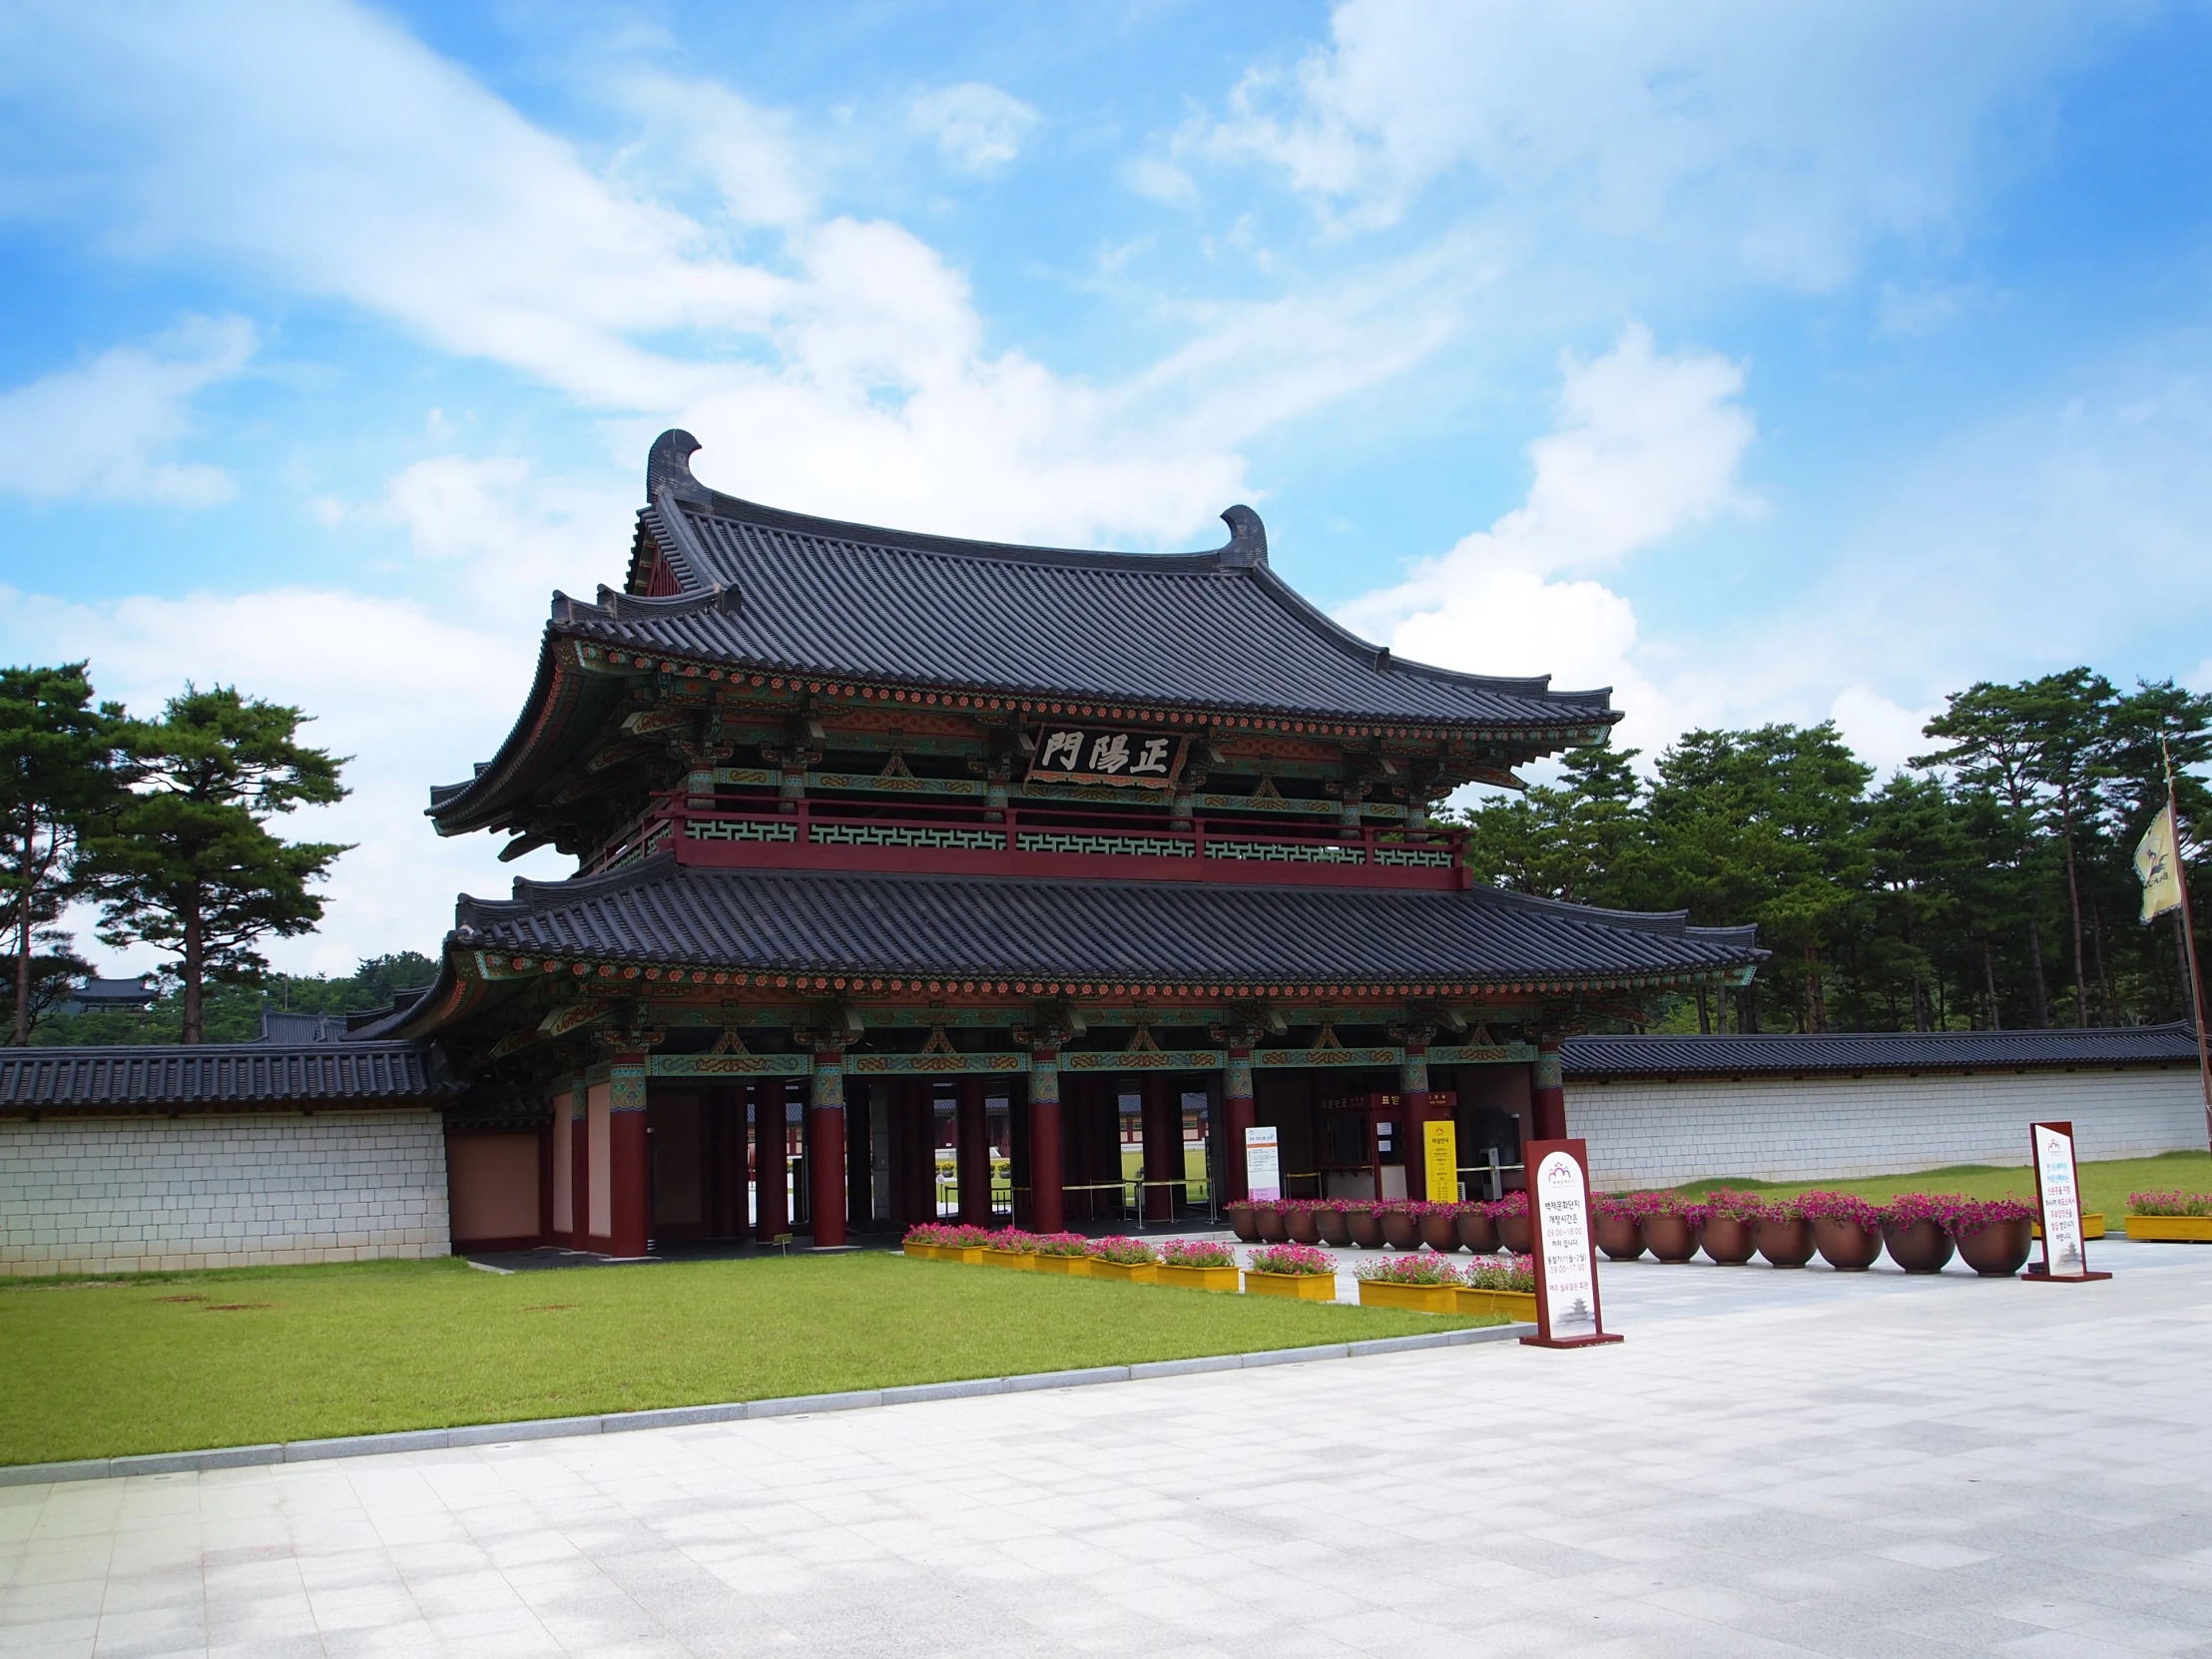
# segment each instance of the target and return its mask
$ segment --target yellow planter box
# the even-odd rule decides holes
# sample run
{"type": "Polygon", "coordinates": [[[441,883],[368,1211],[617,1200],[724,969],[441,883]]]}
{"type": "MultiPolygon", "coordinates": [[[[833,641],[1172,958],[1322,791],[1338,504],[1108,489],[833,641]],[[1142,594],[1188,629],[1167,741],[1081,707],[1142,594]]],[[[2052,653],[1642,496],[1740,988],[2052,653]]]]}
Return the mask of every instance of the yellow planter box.
{"type": "Polygon", "coordinates": [[[2212,1217],[2139,1216],[2130,1214],[2125,1221],[2126,1237],[2134,1241],[2212,1243],[2212,1217]]]}
{"type": "Polygon", "coordinates": [[[1335,1274],[1276,1274],[1248,1272],[1244,1276],[1244,1294],[1304,1301],[1334,1302],[1337,1294],[1335,1274]]]}
{"type": "Polygon", "coordinates": [[[1155,1263],[1131,1264],[1117,1263],[1096,1257],[1086,1257],[1087,1276],[1096,1279],[1116,1280],[1128,1283],[1155,1284],[1159,1265],[1155,1263]]]}
{"type": "Polygon", "coordinates": [[[1157,1267],[1155,1284],[1202,1291],[1235,1294],[1239,1291],[1239,1270],[1235,1267],[1205,1267],[1183,1266],[1162,1263],[1157,1267]]]}
{"type": "Polygon", "coordinates": [[[1034,1271],[1037,1259],[1034,1252],[1012,1252],[986,1248],[977,1252],[982,1265],[1021,1271],[1034,1271]]]}
{"type": "Polygon", "coordinates": [[[1456,1313],[1471,1315],[1498,1314],[1517,1322],[1534,1323],[1537,1318],[1536,1296],[1533,1292],[1515,1292],[1468,1288],[1457,1288],[1454,1292],[1456,1313]]]}
{"type": "Polygon", "coordinates": [[[902,1254],[912,1258],[926,1260],[940,1260],[944,1253],[936,1246],[909,1241],[902,1243],[902,1254]]]}
{"type": "Polygon", "coordinates": [[[1034,1271],[1046,1274],[1057,1274],[1070,1277],[1089,1277],[1089,1262],[1087,1257],[1060,1255],[1038,1252],[1033,1259],[1034,1271]]]}
{"type": "MultiPolygon", "coordinates": [[[[2083,1240],[2099,1240],[2107,1237],[2106,1219],[2103,1213],[2088,1212],[2081,1215],[2083,1240]]],[[[2042,1230],[2038,1221],[2031,1225],[2032,1236],[2037,1239],[2042,1238],[2042,1230]]]]}
{"type": "Polygon", "coordinates": [[[1430,1286],[1398,1284],[1363,1279],[1360,1283],[1360,1301],[1362,1306],[1377,1306],[1430,1314],[1450,1314],[1458,1311],[1456,1304],[1457,1288],[1448,1285],[1430,1286]]]}

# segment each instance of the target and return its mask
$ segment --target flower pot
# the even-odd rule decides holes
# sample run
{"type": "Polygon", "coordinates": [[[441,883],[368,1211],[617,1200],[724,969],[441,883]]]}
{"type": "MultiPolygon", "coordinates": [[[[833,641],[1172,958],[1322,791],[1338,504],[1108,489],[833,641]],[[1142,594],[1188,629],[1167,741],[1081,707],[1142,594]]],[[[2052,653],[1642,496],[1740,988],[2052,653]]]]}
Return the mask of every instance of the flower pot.
{"type": "Polygon", "coordinates": [[[1327,1245],[1348,1246],[1352,1241],[1346,1213],[1342,1208],[1326,1207],[1315,1212],[1320,1242],[1327,1245]]]}
{"type": "Polygon", "coordinates": [[[1088,1277],[1089,1261],[1084,1257],[1039,1253],[1034,1259],[1035,1271],[1048,1274],[1057,1274],[1070,1277],[1088,1277]]]}
{"type": "Polygon", "coordinates": [[[1537,1320],[1536,1298],[1534,1292],[1514,1292],[1460,1287],[1454,1290],[1455,1312],[1465,1315],[1500,1314],[1516,1322],[1533,1323],[1537,1320]]]}
{"type": "Polygon", "coordinates": [[[1382,1242],[1392,1249],[1409,1250],[1416,1249],[1420,1241],[1418,1218],[1406,1210],[1393,1209],[1381,1212],[1379,1217],[1382,1242]]]}
{"type": "Polygon", "coordinates": [[[1157,1263],[1130,1264],[1113,1262],[1097,1257],[1084,1258],[1086,1265],[1086,1277],[1140,1284],[1154,1284],[1159,1267],[1157,1263]]]}
{"type": "Polygon", "coordinates": [[[1454,1218],[1455,1231],[1459,1243],[1470,1252],[1481,1254],[1494,1253],[1498,1247],[1499,1239],[1496,1221],[1487,1211],[1468,1206],[1461,1209],[1454,1218]]]}
{"type": "Polygon", "coordinates": [[[1239,1270],[1233,1266],[1187,1266],[1163,1263],[1158,1265],[1154,1282],[1160,1285],[1202,1291],[1235,1294],[1239,1288],[1239,1270]]]}
{"type": "Polygon", "coordinates": [[[1885,1223],[1882,1228],[1883,1241],[1893,1261],[1907,1274],[1931,1274],[1938,1272],[1951,1259],[1955,1248],[1953,1240],[1940,1224],[1934,1221],[1920,1221],[1901,1226],[1885,1223]]]}
{"type": "Polygon", "coordinates": [[[1815,1253],[1813,1224],[1806,1219],[1764,1218],[1757,1223],[1754,1231],[1758,1251],[1774,1268],[1801,1268],[1809,1262],[1815,1253]]]}
{"type": "Polygon", "coordinates": [[[1349,1210],[1345,1212],[1350,1245],[1367,1249],[1380,1248],[1382,1242],[1382,1219],[1373,1211],[1349,1210]]]}
{"type": "Polygon", "coordinates": [[[1518,1215],[1500,1215],[1495,1218],[1495,1230],[1498,1245],[1515,1254],[1529,1254],[1532,1243],[1531,1219],[1526,1213],[1518,1215]]]}
{"type": "Polygon", "coordinates": [[[1881,1254],[1882,1242],[1877,1232],[1855,1221],[1823,1218],[1812,1221],[1813,1236],[1819,1254],[1835,1270],[1841,1272],[1866,1271],[1881,1254]]]}
{"type": "Polygon", "coordinates": [[[979,1253],[982,1265],[1021,1271],[1034,1271],[1036,1259],[1034,1252],[1010,1252],[986,1247],[979,1253]]]}
{"type": "Polygon", "coordinates": [[[907,1241],[902,1243],[902,1254],[912,1258],[926,1260],[940,1260],[943,1255],[939,1247],[929,1244],[907,1241]]]}
{"type": "Polygon", "coordinates": [[[1715,1215],[1709,1217],[1699,1233],[1699,1242],[1706,1255],[1717,1265],[1743,1265],[1751,1259],[1757,1248],[1754,1224],[1739,1218],[1715,1215]]]}
{"type": "Polygon", "coordinates": [[[1418,1240],[1438,1253],[1452,1253],[1460,1248],[1456,1225],[1456,1214],[1450,1210],[1422,1214],[1416,1218],[1418,1240]]]}
{"type": "Polygon", "coordinates": [[[1271,1207],[1260,1207],[1255,1211],[1255,1223],[1259,1240],[1268,1243],[1286,1242],[1286,1218],[1281,1210],[1271,1207]]]}
{"type": "Polygon", "coordinates": [[[2141,1216],[2131,1214],[2125,1218],[2125,1235],[2131,1240],[2150,1242],[2185,1242],[2212,1243],[2212,1217],[2141,1216]]]}
{"type": "Polygon", "coordinates": [[[1320,1243],[1319,1218],[1315,1211],[1302,1207],[1284,1212],[1284,1222],[1287,1239],[1291,1242],[1312,1245],[1320,1243]]]}
{"type": "Polygon", "coordinates": [[[1247,1271],[1244,1276],[1244,1292],[1248,1295],[1317,1302],[1335,1302],[1337,1294],[1335,1275],[1318,1274],[1272,1274],[1247,1271]]]}
{"type": "Polygon", "coordinates": [[[2021,1218],[2017,1220],[1998,1222],[1976,1230],[1960,1232],[1954,1237],[1959,1258],[1977,1274],[1986,1277],[2011,1277],[2022,1269],[2033,1247],[2033,1218],[2021,1218]]]}
{"type": "Polygon", "coordinates": [[[1249,1244],[1259,1242],[1259,1235],[1253,1207],[1250,1203],[1232,1203],[1227,1208],[1227,1214],[1235,1237],[1241,1241],[1249,1244]]]}
{"type": "Polygon", "coordinates": [[[1457,1288],[1449,1285],[1427,1286],[1407,1285],[1362,1279],[1360,1283],[1360,1301],[1362,1306],[1384,1307],[1430,1314],[1448,1314],[1458,1312],[1456,1302],[1457,1288]]]}
{"type": "Polygon", "coordinates": [[[1625,1261],[1638,1259],[1644,1254],[1645,1248],[1640,1221],[1635,1216],[1622,1214],[1599,1214],[1593,1219],[1597,1246],[1610,1260],[1625,1261]]]}
{"type": "Polygon", "coordinates": [[[1661,1263],[1687,1263],[1696,1253],[1698,1246],[1697,1236],[1687,1217],[1677,1213],[1655,1212],[1641,1218],[1641,1229],[1646,1247],[1661,1263]]]}
{"type": "Polygon", "coordinates": [[[983,1263],[986,1252],[982,1246],[947,1246],[939,1248],[939,1260],[956,1261],[966,1265],[979,1265],[983,1263]]]}

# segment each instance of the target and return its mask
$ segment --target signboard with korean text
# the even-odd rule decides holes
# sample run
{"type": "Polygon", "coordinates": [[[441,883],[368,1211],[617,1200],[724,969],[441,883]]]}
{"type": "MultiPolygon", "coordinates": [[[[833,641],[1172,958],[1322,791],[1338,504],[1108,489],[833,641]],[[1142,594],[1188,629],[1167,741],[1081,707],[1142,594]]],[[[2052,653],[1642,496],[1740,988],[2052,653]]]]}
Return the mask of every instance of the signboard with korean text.
{"type": "Polygon", "coordinates": [[[1248,1197],[1255,1202],[1275,1202],[1282,1198],[1278,1130],[1275,1126],[1250,1126],[1245,1129],[1248,1197]]]}
{"type": "Polygon", "coordinates": [[[1459,1199],[1455,1123],[1447,1120],[1425,1122],[1423,1126],[1426,1197],[1429,1202],[1455,1202],[1459,1199]]]}
{"type": "Polygon", "coordinates": [[[1566,1348],[1618,1342],[1623,1338],[1603,1331],[1588,1185],[1586,1142],[1576,1139],[1531,1141],[1525,1145],[1538,1317],[1538,1334],[1520,1340],[1531,1346],[1566,1348]]]}
{"type": "Polygon", "coordinates": [[[1190,742],[1188,735],[1156,733],[1139,729],[1105,729],[1047,725],[1038,731],[1026,780],[1033,782],[1124,785],[1171,789],[1181,775],[1190,742]]]}
{"type": "Polygon", "coordinates": [[[2041,1263],[2021,1277],[2032,1280],[2082,1282],[2109,1279],[2111,1274],[2092,1272],[2087,1267],[2074,1146],[2070,1122],[2038,1122],[2031,1125],[2031,1143],[2037,1182],[2043,1254],[2041,1263]]]}

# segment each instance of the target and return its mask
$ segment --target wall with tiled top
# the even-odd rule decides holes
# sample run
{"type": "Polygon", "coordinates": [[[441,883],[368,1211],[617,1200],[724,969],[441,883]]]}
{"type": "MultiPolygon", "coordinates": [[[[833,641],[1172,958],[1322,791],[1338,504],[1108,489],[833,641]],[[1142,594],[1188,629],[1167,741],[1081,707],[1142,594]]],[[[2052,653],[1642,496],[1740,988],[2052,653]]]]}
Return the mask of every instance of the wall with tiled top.
{"type": "Polygon", "coordinates": [[[1615,1190],[1728,1176],[1794,1181],[1909,1172],[1960,1164],[2026,1165],[2029,1123],[2040,1120],[2072,1120],[2079,1160],[2135,1157],[2205,1146],[2206,1124],[2197,1069],[2163,1068],[1788,1078],[1569,1081],[1566,1092],[1569,1134],[1588,1140],[1593,1186],[1615,1190]]]}
{"type": "Polygon", "coordinates": [[[441,1115],[420,1109],[159,1118],[0,1120],[0,1274],[151,1271],[448,1255],[448,1176],[441,1115]]]}

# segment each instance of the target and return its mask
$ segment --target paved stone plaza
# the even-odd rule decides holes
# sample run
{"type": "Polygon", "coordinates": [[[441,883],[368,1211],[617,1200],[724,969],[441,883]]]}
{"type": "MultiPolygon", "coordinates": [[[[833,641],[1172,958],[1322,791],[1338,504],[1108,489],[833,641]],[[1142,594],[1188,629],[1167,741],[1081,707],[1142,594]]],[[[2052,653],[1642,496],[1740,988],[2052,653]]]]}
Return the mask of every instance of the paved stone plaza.
{"type": "Polygon", "coordinates": [[[2114,1282],[2088,1287],[1642,1264],[1605,1269],[1608,1312],[1627,1344],[1571,1354],[1500,1345],[686,1429],[0,1490],[0,1652],[66,1655],[2054,1655],[2212,1653],[2212,1249],[2102,1246],[2114,1282]]]}

